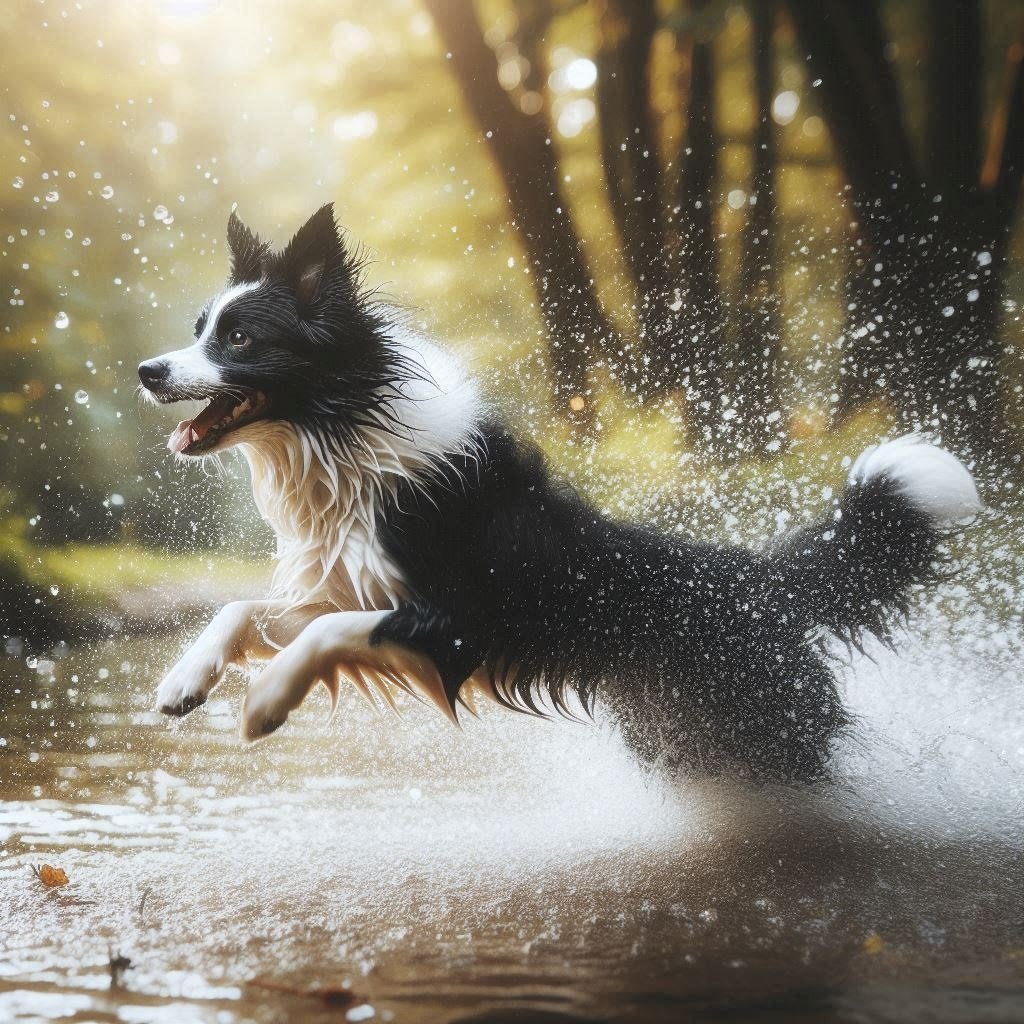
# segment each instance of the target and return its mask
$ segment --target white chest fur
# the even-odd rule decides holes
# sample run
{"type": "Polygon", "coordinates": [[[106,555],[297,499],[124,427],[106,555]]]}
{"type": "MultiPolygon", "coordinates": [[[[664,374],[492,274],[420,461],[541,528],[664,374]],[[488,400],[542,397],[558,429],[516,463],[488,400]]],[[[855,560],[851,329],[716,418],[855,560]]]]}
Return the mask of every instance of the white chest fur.
{"type": "Polygon", "coordinates": [[[357,442],[345,444],[277,421],[258,422],[240,432],[239,445],[250,466],[255,504],[277,537],[277,561],[272,594],[296,604],[328,601],[340,610],[385,609],[397,606],[407,592],[401,571],[386,555],[378,540],[378,513],[403,482],[424,480],[442,459],[475,450],[480,407],[476,385],[455,360],[424,340],[408,335],[400,338],[404,353],[421,367],[424,376],[404,386],[402,398],[391,402],[391,411],[401,426],[390,429],[363,427],[357,442]]]}

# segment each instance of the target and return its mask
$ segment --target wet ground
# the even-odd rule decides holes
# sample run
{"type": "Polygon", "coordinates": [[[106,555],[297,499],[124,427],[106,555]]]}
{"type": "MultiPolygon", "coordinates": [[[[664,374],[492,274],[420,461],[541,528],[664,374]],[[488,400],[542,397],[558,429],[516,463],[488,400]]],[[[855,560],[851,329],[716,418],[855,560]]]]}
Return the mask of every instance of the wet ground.
{"type": "Polygon", "coordinates": [[[599,727],[535,721],[494,710],[456,732],[429,709],[410,704],[400,720],[348,698],[328,724],[326,694],[318,695],[275,739],[243,749],[234,729],[243,679],[232,677],[206,709],[176,725],[150,712],[152,686],[179,651],[184,638],[111,643],[74,651],[51,666],[12,658],[0,664],[0,1021],[241,1022],[376,1020],[411,1021],[902,1021],[1013,1022],[1024,1020],[1024,734],[1019,643],[934,623],[905,642],[900,659],[880,652],[847,672],[847,686],[861,725],[837,758],[837,782],[809,791],[653,780],[629,762],[613,734],[599,727]],[[30,868],[45,863],[65,869],[70,885],[47,891],[30,868]],[[341,985],[356,993],[351,1005],[327,1005],[341,985]],[[110,959],[120,954],[132,964],[112,982],[110,959]]]}

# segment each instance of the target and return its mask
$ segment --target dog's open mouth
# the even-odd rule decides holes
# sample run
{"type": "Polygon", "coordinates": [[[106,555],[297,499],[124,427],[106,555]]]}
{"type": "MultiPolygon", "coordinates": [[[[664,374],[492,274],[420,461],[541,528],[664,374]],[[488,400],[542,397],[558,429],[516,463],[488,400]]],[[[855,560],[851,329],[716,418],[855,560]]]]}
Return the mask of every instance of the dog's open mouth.
{"type": "Polygon", "coordinates": [[[197,455],[212,450],[222,438],[244,426],[265,417],[270,405],[269,399],[261,391],[247,391],[243,393],[225,394],[214,397],[193,419],[181,421],[168,439],[167,448],[173,452],[184,455],[197,455]]]}

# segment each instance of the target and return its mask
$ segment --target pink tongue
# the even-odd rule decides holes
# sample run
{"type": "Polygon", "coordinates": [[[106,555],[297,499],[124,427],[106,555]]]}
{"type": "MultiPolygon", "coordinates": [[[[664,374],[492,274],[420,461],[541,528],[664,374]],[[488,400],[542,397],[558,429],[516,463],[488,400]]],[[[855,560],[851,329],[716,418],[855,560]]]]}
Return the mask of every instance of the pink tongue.
{"type": "Polygon", "coordinates": [[[193,441],[198,438],[192,428],[193,420],[186,420],[180,422],[170,436],[167,443],[167,448],[173,452],[180,453],[193,441]]]}

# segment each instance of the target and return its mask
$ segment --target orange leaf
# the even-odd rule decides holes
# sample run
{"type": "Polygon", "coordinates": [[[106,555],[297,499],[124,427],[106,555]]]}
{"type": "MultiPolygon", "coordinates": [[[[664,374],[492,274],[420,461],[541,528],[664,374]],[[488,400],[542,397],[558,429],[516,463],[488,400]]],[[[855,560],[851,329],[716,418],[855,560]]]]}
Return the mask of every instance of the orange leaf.
{"type": "Polygon", "coordinates": [[[48,888],[59,888],[69,884],[69,880],[63,868],[54,867],[48,864],[43,864],[40,868],[33,867],[33,870],[39,880],[48,888]]]}

